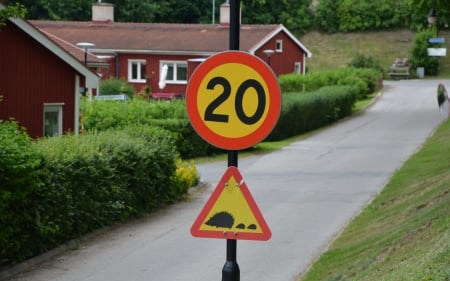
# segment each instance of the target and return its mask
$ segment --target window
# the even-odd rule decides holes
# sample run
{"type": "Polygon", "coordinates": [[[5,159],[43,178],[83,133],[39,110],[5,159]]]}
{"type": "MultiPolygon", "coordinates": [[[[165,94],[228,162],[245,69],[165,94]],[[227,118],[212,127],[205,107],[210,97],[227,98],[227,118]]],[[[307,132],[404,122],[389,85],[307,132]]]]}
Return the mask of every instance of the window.
{"type": "Polygon", "coordinates": [[[185,61],[161,61],[160,64],[160,76],[162,71],[163,65],[167,65],[168,67],[167,71],[166,82],[171,83],[178,83],[182,84],[187,83],[187,62],[185,61]]]}
{"type": "Polygon", "coordinates": [[[294,65],[294,73],[296,74],[300,74],[302,73],[301,68],[301,62],[295,62],[294,65]]]}
{"type": "Polygon", "coordinates": [[[276,43],[276,52],[282,52],[283,50],[283,40],[277,40],[276,43]]]}
{"type": "Polygon", "coordinates": [[[57,104],[44,104],[44,136],[53,136],[62,134],[62,123],[63,103],[59,103],[57,104]]]}
{"type": "Polygon", "coordinates": [[[146,81],[146,61],[144,60],[129,60],[128,63],[128,81],[130,82],[141,83],[145,83],[146,81]]]}

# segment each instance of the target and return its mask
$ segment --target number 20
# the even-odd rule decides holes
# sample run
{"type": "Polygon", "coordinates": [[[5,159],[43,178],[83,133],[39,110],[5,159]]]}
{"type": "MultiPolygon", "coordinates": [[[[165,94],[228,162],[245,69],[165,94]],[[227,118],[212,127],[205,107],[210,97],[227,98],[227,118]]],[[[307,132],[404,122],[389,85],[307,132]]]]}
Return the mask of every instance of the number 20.
{"type": "MultiPolygon", "coordinates": [[[[234,103],[234,108],[237,116],[242,123],[249,125],[255,124],[262,118],[266,104],[266,98],[263,86],[256,80],[252,79],[248,79],[240,84],[237,90],[234,103]],[[249,88],[252,88],[256,91],[258,99],[257,108],[253,115],[249,116],[244,112],[243,103],[244,95],[249,88]]],[[[208,90],[213,90],[217,85],[222,86],[223,92],[209,104],[205,110],[204,119],[206,121],[219,122],[228,123],[229,115],[215,113],[215,110],[231,96],[231,84],[223,77],[218,76],[213,78],[208,82],[207,87],[208,90]]]]}

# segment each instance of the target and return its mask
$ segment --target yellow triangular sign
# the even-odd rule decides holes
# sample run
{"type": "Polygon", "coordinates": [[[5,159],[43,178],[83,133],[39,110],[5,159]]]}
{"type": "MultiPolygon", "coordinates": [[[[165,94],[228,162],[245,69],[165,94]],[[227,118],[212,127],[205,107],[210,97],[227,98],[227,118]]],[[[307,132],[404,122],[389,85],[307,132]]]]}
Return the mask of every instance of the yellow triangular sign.
{"type": "Polygon", "coordinates": [[[196,237],[249,240],[269,240],[271,236],[271,232],[264,219],[246,185],[237,167],[230,166],[227,170],[191,228],[191,234],[196,237]]]}

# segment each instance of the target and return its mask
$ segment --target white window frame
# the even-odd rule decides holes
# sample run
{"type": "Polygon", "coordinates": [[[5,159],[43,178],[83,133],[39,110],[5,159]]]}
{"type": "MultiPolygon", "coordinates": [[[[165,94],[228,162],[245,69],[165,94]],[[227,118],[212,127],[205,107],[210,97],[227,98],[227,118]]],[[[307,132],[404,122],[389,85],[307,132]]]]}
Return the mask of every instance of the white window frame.
{"type": "Polygon", "coordinates": [[[64,103],[44,103],[43,118],[43,135],[45,136],[62,135],[63,131],[63,109],[64,103]],[[57,116],[57,132],[51,135],[46,132],[47,119],[46,118],[46,113],[55,113],[55,111],[58,115],[57,116]]]}
{"type": "Polygon", "coordinates": [[[166,78],[166,83],[173,84],[187,84],[187,61],[176,61],[167,60],[163,61],[160,61],[160,78],[162,74],[163,65],[167,65],[169,68],[172,67],[173,67],[174,71],[173,72],[173,79],[169,80],[170,79],[166,78]],[[178,65],[184,65],[186,69],[186,80],[179,80],[177,76],[177,73],[178,65]]]}
{"type": "Polygon", "coordinates": [[[275,51],[279,53],[283,52],[283,40],[279,39],[280,40],[276,40],[275,49],[275,51]]]}
{"type": "Polygon", "coordinates": [[[129,59],[128,62],[128,82],[137,83],[146,83],[146,73],[141,73],[142,65],[147,65],[147,63],[145,59],[129,59]],[[133,65],[137,65],[137,78],[133,78],[133,65]]]}
{"type": "Polygon", "coordinates": [[[298,61],[299,62],[295,62],[294,65],[294,73],[297,74],[301,74],[302,72],[302,63],[298,61]]]}

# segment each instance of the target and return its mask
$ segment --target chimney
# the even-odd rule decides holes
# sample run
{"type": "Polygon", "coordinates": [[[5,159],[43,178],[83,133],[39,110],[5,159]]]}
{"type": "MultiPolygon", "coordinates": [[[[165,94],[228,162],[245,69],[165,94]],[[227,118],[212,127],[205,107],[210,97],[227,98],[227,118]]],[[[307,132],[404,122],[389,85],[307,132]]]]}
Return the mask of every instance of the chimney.
{"type": "Polygon", "coordinates": [[[97,23],[110,23],[114,22],[114,5],[109,3],[101,3],[101,0],[100,0],[96,3],[92,3],[92,22],[97,23]]]}
{"type": "Polygon", "coordinates": [[[228,0],[225,3],[221,4],[220,9],[220,25],[229,25],[230,23],[230,5],[228,0]]]}
{"type": "MultiPolygon", "coordinates": [[[[220,25],[223,26],[229,26],[230,24],[230,7],[229,0],[226,0],[220,7],[220,25]]],[[[239,14],[240,19],[240,23],[242,18],[241,12],[241,8],[239,14]]]]}

